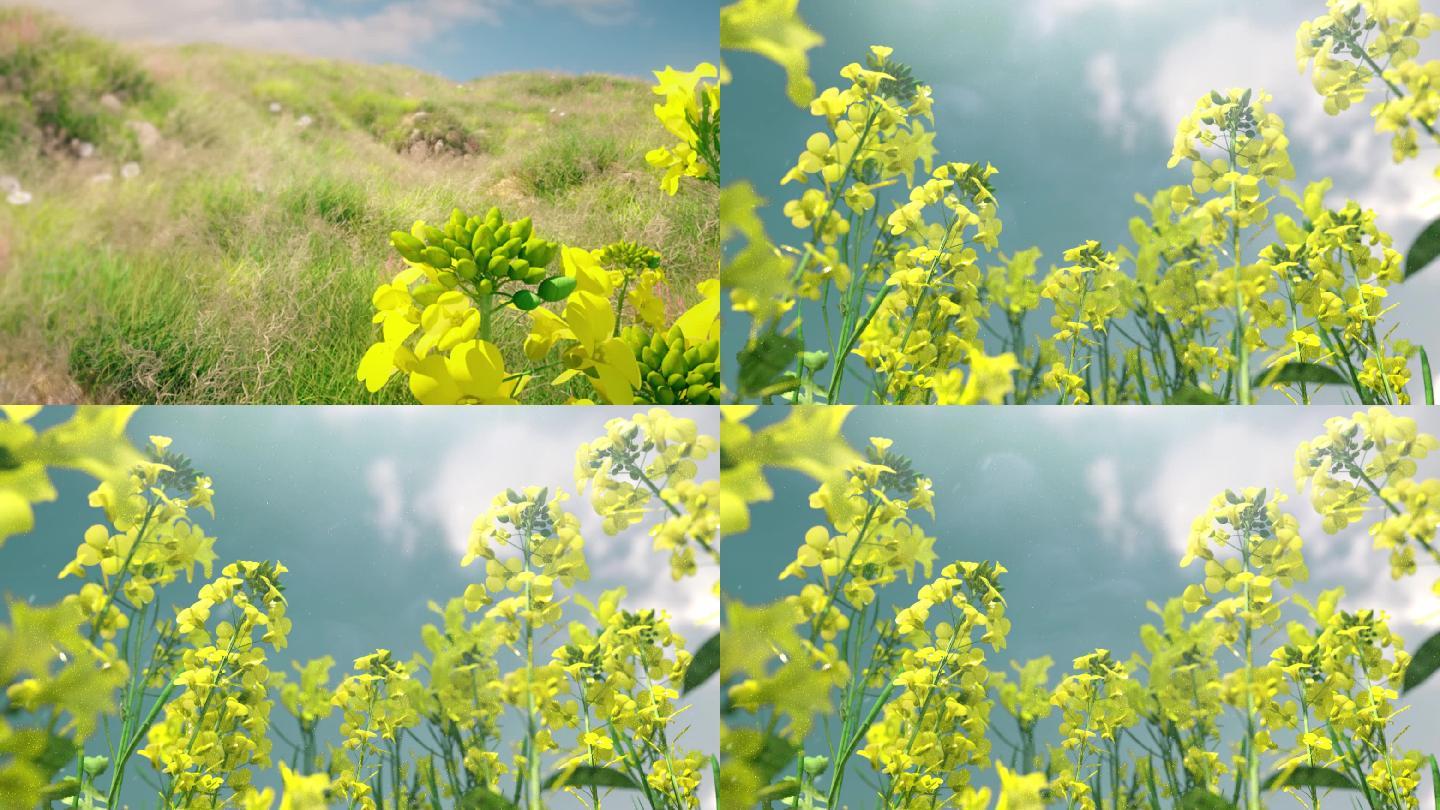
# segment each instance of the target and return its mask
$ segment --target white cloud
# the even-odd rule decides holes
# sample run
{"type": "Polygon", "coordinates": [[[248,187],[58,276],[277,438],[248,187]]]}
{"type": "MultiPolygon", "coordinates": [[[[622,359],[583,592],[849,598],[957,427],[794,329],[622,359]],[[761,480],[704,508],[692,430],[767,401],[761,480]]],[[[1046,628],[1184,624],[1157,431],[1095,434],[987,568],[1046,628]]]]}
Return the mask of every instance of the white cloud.
{"type": "Polygon", "coordinates": [[[712,588],[718,577],[718,567],[701,563],[697,576],[677,582],[671,578],[667,562],[662,552],[656,551],[646,532],[633,530],[612,538],[604,536],[597,531],[588,536],[604,540],[590,543],[587,548],[592,554],[592,573],[597,577],[613,579],[624,583],[627,588],[627,596],[633,604],[652,606],[667,611],[678,630],[695,646],[699,639],[690,637],[719,628],[719,605],[712,588]]]}
{"type": "Polygon", "coordinates": [[[1138,133],[1138,123],[1126,109],[1125,95],[1118,59],[1113,52],[1100,52],[1086,62],[1085,73],[1087,86],[1096,95],[1096,106],[1093,114],[1105,132],[1112,137],[1118,137],[1123,147],[1128,151],[1134,147],[1138,133]]]}
{"type": "Polygon", "coordinates": [[[1097,529],[1107,541],[1115,543],[1128,552],[1133,550],[1139,537],[1133,516],[1129,512],[1129,503],[1125,500],[1119,465],[1115,457],[1101,456],[1092,461],[1085,471],[1085,484],[1087,492],[1094,500],[1096,511],[1094,522],[1097,529]]]}
{"type": "Polygon", "coordinates": [[[361,12],[322,16],[296,0],[110,0],[102,4],[88,0],[35,0],[35,5],[58,12],[96,32],[112,37],[169,43],[212,42],[235,46],[352,59],[397,58],[408,56],[456,24],[476,21],[498,25],[499,11],[508,0],[391,0],[361,12]]]}
{"type": "MultiPolygon", "coordinates": [[[[1332,535],[1326,533],[1306,494],[1297,492],[1292,479],[1295,446],[1317,434],[1328,411],[1317,418],[1279,421],[1258,416],[1189,429],[1182,438],[1172,440],[1147,472],[1150,483],[1129,500],[1118,484],[1118,470],[1107,457],[1095,461],[1087,472],[1086,485],[1098,505],[1097,522],[1104,531],[1107,523],[1149,524],[1160,532],[1164,542],[1178,556],[1184,549],[1192,521],[1206,509],[1211,499],[1228,488],[1267,487],[1272,494],[1285,494],[1289,499],[1284,508],[1298,519],[1311,579],[1302,589],[1311,593],[1338,585],[1346,588],[1345,604],[1352,609],[1365,608],[1384,610],[1391,615],[1394,627],[1407,638],[1427,637],[1440,619],[1440,605],[1429,590],[1433,577],[1419,575],[1392,582],[1386,553],[1375,550],[1363,524],[1332,535]]],[[[1431,473],[1422,469],[1421,478],[1431,473]]]]}
{"type": "Polygon", "coordinates": [[[1153,0],[1030,0],[1028,17],[1035,22],[1040,33],[1047,36],[1059,30],[1061,26],[1072,18],[1094,11],[1126,11],[1142,9],[1149,5],[1155,5],[1153,0]]]}
{"type": "MultiPolygon", "coordinates": [[[[1293,156],[1306,158],[1321,173],[1334,176],[1336,186],[1329,199],[1336,204],[1349,197],[1378,212],[1382,226],[1396,235],[1402,245],[1440,210],[1432,175],[1436,157],[1394,165],[1387,136],[1374,132],[1372,119],[1366,114],[1378,97],[1337,116],[1328,115],[1307,74],[1299,73],[1294,58],[1295,21],[1285,20],[1266,25],[1240,17],[1220,17],[1163,50],[1148,82],[1137,88],[1128,108],[1130,115],[1147,122],[1157,140],[1168,143],[1179,120],[1192,109],[1196,99],[1213,88],[1252,87],[1268,91],[1274,98],[1270,108],[1284,118],[1293,156]]],[[[1296,186],[1320,177],[1297,178],[1296,186]]]]}
{"type": "MultiPolygon", "coordinates": [[[[596,428],[582,419],[563,430],[525,430],[523,423],[506,424],[487,419],[486,425],[468,433],[449,447],[432,468],[433,472],[419,487],[418,510],[438,526],[447,545],[458,553],[465,552],[473,520],[488,507],[492,498],[507,489],[533,485],[572,488],[570,473],[576,446],[594,438],[596,428]]],[[[588,508],[572,510],[583,517],[591,512],[588,508]]],[[[584,525],[587,532],[598,527],[598,521],[594,526],[584,525]]]]}
{"type": "MultiPolygon", "coordinates": [[[[1316,433],[1319,420],[1292,420],[1286,429],[1256,419],[1236,420],[1188,429],[1183,438],[1171,441],[1148,475],[1149,482],[1125,509],[1161,530],[1165,543],[1178,552],[1184,550],[1191,524],[1215,496],[1229,488],[1238,490],[1251,486],[1269,487],[1272,492],[1293,492],[1293,454],[1296,446],[1316,433]]],[[[1302,521],[1302,529],[1319,528],[1318,520],[1306,520],[1311,510],[1297,499],[1294,510],[1302,521]]]]}
{"type": "Polygon", "coordinates": [[[599,25],[613,25],[631,21],[635,16],[635,0],[538,0],[540,6],[547,7],[568,9],[587,22],[599,25]]]}
{"type": "Polygon", "coordinates": [[[417,530],[407,514],[403,481],[398,464],[394,458],[382,457],[373,461],[367,466],[365,474],[366,485],[374,505],[373,522],[387,540],[395,542],[403,553],[409,554],[416,548],[417,530]]]}

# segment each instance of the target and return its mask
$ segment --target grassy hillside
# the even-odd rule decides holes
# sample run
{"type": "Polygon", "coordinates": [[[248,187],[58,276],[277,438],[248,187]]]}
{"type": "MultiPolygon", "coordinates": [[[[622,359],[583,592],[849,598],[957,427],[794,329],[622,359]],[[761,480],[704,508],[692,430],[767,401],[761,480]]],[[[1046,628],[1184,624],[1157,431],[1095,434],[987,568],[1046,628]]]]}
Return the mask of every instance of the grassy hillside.
{"type": "MultiPolygon", "coordinates": [[[[45,14],[0,9],[0,177],[13,176],[31,200],[22,206],[0,202],[0,397],[10,400],[114,400],[144,402],[380,402],[409,400],[399,381],[372,397],[353,375],[372,337],[370,293],[402,266],[386,239],[417,219],[444,220],[455,205],[473,211],[498,205],[507,217],[532,216],[538,234],[567,244],[594,248],[626,238],[653,246],[665,258],[672,315],[695,300],[694,283],[715,273],[719,255],[715,193],[691,184],[675,198],[665,196],[643,154],[668,139],[650,110],[654,98],[644,82],[613,77],[512,74],[458,83],[411,69],[252,53],[210,46],[124,48],[78,33],[45,14]]],[[[518,312],[498,314],[497,343],[513,358],[528,326],[518,312]]]]}

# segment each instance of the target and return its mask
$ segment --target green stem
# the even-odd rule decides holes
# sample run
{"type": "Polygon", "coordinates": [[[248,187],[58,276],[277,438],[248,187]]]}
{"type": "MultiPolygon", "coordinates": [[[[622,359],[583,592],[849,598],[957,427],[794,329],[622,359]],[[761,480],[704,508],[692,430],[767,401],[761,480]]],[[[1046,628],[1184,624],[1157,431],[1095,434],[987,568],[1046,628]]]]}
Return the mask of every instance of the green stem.
{"type": "Polygon", "coordinates": [[[480,295],[477,304],[477,308],[480,313],[480,324],[478,332],[479,339],[491,343],[492,329],[492,316],[495,309],[491,305],[494,293],[485,293],[480,295]]]}

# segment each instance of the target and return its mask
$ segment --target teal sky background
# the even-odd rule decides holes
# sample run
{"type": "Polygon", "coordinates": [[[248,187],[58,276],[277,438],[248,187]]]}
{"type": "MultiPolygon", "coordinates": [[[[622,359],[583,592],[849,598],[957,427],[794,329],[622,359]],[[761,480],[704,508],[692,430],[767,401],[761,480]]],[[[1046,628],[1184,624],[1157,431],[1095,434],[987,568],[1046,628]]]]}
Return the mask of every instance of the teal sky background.
{"type": "MultiPolygon", "coordinates": [[[[218,540],[216,574],[226,561],[280,559],[291,570],[285,579],[293,627],[288,648],[272,658],[271,668],[292,671],[290,663],[330,654],[336,661],[331,684],[349,672],[352,659],[384,647],[403,660],[421,648],[420,628],[439,619],[426,606],[461,595],[481,569],[459,566],[472,520],[505,488],[544,484],[574,494],[573,464],[577,445],[603,435],[605,421],[635,413],[627,408],[216,407],[143,407],[132,420],[127,434],[140,446],[150,434],[171,435],[176,449],[214,479],[216,518],[201,517],[200,524],[218,540]]],[[[629,606],[665,608],[692,650],[715,632],[718,620],[714,566],[682,584],[671,581],[666,555],[652,551],[647,523],[612,538],[604,534],[587,501],[576,497],[568,505],[582,523],[593,578],[576,589],[593,599],[605,589],[626,586],[629,606]]],[[[0,552],[0,594],[47,604],[78,588],[76,579],[56,580],[90,524],[103,521],[103,513],[86,505],[91,479],[61,471],[55,475],[60,499],[37,507],[35,532],[11,538],[0,552]]],[[[714,682],[695,692],[684,745],[714,752],[718,743],[718,689],[714,682]]],[[[162,600],[190,604],[202,581],[178,582],[162,593],[162,600]]],[[[714,409],[676,408],[712,436],[718,428],[714,409]]],[[[126,780],[130,806],[146,806],[140,780],[126,780]]],[[[293,721],[277,704],[273,718],[290,737],[293,721]]],[[[718,475],[718,457],[702,464],[703,477],[718,475]]],[[[45,410],[37,420],[58,421],[67,409],[45,410]]],[[[323,729],[333,734],[338,722],[333,716],[323,729]]],[[[277,742],[277,756],[289,750],[277,742]]]]}
{"type": "MultiPolygon", "coordinates": [[[[1190,179],[1188,167],[1167,168],[1175,125],[1211,87],[1252,86],[1268,90],[1286,123],[1299,185],[1331,175],[1337,183],[1327,200],[1337,205],[1349,197],[1374,210],[1403,252],[1423,225],[1440,214],[1440,186],[1432,176],[1440,151],[1431,147],[1416,161],[1393,165],[1387,136],[1373,132],[1368,103],[1334,118],[1324,113],[1323,102],[1294,61],[1295,31],[1302,22],[1324,12],[1323,0],[929,0],[800,0],[799,12],[827,41],[811,53],[811,73],[818,90],[846,83],[838,75],[844,64],[863,60],[871,44],[886,44],[934,89],[938,160],[993,163],[1000,171],[994,179],[1003,225],[999,251],[1009,254],[1034,245],[1042,248],[1042,273],[1068,248],[1094,238],[1111,250],[1130,242],[1127,221],[1142,212],[1132,198],[1190,179]]],[[[772,240],[799,244],[801,236],[780,210],[804,189],[777,184],[822,122],[788,101],[780,68],[749,53],[727,52],[724,57],[735,78],[725,91],[728,121],[724,136],[726,182],[749,180],[770,203],[763,213],[772,240]]],[[[1440,322],[1426,315],[1440,305],[1440,271],[1433,268],[1392,293],[1399,336],[1440,347],[1440,322]]],[[[725,332],[727,358],[743,345],[744,330],[732,327],[725,332]]],[[[1432,35],[1423,56],[1440,56],[1440,38],[1432,35]]],[[[1422,0],[1421,7],[1440,12],[1432,0],[1422,0]]],[[[731,315],[726,324],[749,323],[731,315]]]]}
{"type": "MultiPolygon", "coordinates": [[[[858,407],[846,421],[844,435],[859,448],[882,435],[934,482],[936,520],[920,522],[936,539],[937,569],[954,560],[997,560],[1010,570],[1004,579],[1012,630],[999,667],[1049,654],[1055,661],[1051,683],[1069,671],[1073,658],[1104,647],[1124,659],[1139,648],[1139,628],[1157,619],[1145,607],[1150,599],[1162,604],[1202,576],[1198,566],[1178,567],[1191,522],[1227,487],[1265,486],[1291,497],[1287,509],[1299,519],[1311,576],[1298,590],[1309,597],[1340,584],[1348,591],[1341,607],[1386,609],[1411,652],[1440,628],[1440,601],[1428,589],[1440,572],[1432,565],[1397,583],[1390,579],[1386,554],[1372,550],[1363,525],[1336,536],[1325,535],[1306,498],[1297,494],[1292,471],[1297,444],[1322,433],[1325,418],[1352,413],[1349,408],[1316,406],[1303,410],[1124,406],[1081,411],[1059,407],[890,408],[858,407]]],[[[796,591],[796,580],[776,580],[811,526],[824,523],[823,513],[809,508],[806,500],[815,487],[812,480],[782,471],[767,474],[776,494],[772,502],[752,504],[752,531],[727,538],[722,577],[726,597],[759,604],[796,591]]],[[[1406,747],[1440,752],[1440,682],[1430,682],[1408,698],[1406,747]]],[[[1412,408],[1393,410],[1415,418],[1425,432],[1440,435],[1440,410],[1412,408]]],[[[900,584],[882,594],[891,604],[913,601],[915,586],[900,584]]],[[[781,418],[784,408],[763,408],[751,421],[760,426],[781,418]]],[[[1440,476],[1440,457],[1422,462],[1421,477],[1440,476]]],[[[997,708],[998,727],[1013,739],[1013,723],[997,708]]]]}
{"type": "Polygon", "coordinates": [[[53,9],[100,33],[122,39],[171,43],[216,42],[250,48],[370,61],[404,63],[462,81],[493,73],[538,70],[578,73],[595,72],[644,77],[668,64],[687,69],[700,61],[714,61],[718,52],[718,0],[354,0],[106,0],[0,0],[0,5],[26,5],[53,9]]]}

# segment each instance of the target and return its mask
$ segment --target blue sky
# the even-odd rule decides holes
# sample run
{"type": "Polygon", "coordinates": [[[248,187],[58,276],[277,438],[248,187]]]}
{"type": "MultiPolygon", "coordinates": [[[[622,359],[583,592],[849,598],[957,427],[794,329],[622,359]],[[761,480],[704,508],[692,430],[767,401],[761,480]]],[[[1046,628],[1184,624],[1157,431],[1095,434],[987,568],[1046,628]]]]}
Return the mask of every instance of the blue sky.
{"type": "MultiPolygon", "coordinates": [[[[827,41],[811,53],[811,72],[819,89],[843,83],[838,71],[848,62],[863,60],[870,44],[887,44],[934,89],[938,159],[993,163],[1003,229],[999,249],[1008,254],[1034,245],[1043,249],[1042,273],[1069,247],[1094,238],[1110,249],[1130,243],[1127,220],[1141,212],[1132,198],[1191,178],[1187,168],[1166,169],[1176,124],[1211,87],[1252,86],[1266,89],[1276,98],[1270,108],[1285,117],[1299,184],[1331,175],[1337,183],[1327,199],[1338,207],[1348,196],[1373,209],[1403,251],[1425,223],[1440,215],[1440,185],[1432,176],[1440,151],[1431,147],[1421,160],[1393,165],[1387,136],[1374,133],[1368,111],[1377,98],[1336,118],[1325,114],[1321,100],[1294,62],[1294,36],[1301,22],[1324,12],[1324,0],[1093,0],[800,0],[800,13],[827,41]]],[[[748,180],[773,204],[764,212],[772,240],[798,242],[800,234],[781,213],[782,203],[798,195],[797,186],[778,186],[818,121],[786,100],[781,69],[749,53],[726,53],[735,80],[727,88],[726,181],[748,180]]],[[[1440,268],[1434,267],[1392,294],[1401,336],[1423,342],[1440,354],[1440,321],[1426,315],[1440,305],[1440,268]]],[[[1440,56],[1440,37],[1432,35],[1423,56],[1440,56]]],[[[743,336],[739,330],[728,331],[727,356],[743,336]]]]}
{"type": "MultiPolygon", "coordinates": [[[[379,62],[401,62],[462,81],[499,72],[541,70],[581,73],[596,72],[648,77],[650,72],[669,64],[685,68],[718,58],[718,0],[106,0],[23,0],[21,4],[53,9],[94,30],[119,39],[173,43],[216,42],[246,47],[379,62]]],[[[0,0],[0,5],[16,5],[12,0],[0,0]]]]}
{"type": "MultiPolygon", "coordinates": [[[[215,538],[219,561],[281,559],[291,571],[285,579],[294,629],[274,668],[328,654],[338,662],[331,678],[346,674],[354,658],[385,647],[404,660],[420,648],[420,627],[437,619],[426,605],[461,595],[478,570],[459,566],[471,523],[497,493],[510,486],[545,485],[574,493],[573,467],[576,447],[603,434],[605,421],[635,412],[627,408],[512,408],[503,412],[466,407],[143,407],[127,432],[141,446],[152,433],[172,436],[173,447],[214,479],[216,518],[201,515],[200,525],[215,538]]],[[[652,550],[647,526],[634,527],[613,538],[604,535],[586,500],[573,498],[568,506],[581,519],[593,578],[576,589],[593,598],[606,589],[625,585],[631,605],[665,608],[692,650],[716,631],[719,607],[711,588],[717,573],[712,566],[696,579],[673,583],[664,556],[652,550]]],[[[36,507],[36,531],[11,538],[0,551],[0,594],[48,604],[75,590],[77,579],[56,580],[89,526],[104,517],[85,500],[94,483],[78,474],[57,473],[59,500],[36,507]]],[[[713,683],[696,692],[685,744],[712,752],[718,744],[718,689],[713,683]]],[[[189,604],[200,584],[179,582],[162,592],[162,599],[189,604]]],[[[715,410],[694,408],[684,413],[712,436],[718,428],[715,410]]],[[[145,806],[137,781],[125,791],[134,806],[145,806]]],[[[702,464],[702,477],[718,475],[718,457],[702,464]]],[[[43,412],[40,420],[57,420],[66,409],[43,412]]],[[[283,710],[277,709],[276,721],[289,733],[283,710]]]]}
{"type": "MultiPolygon", "coordinates": [[[[1420,575],[1392,582],[1385,553],[1373,551],[1363,524],[1335,536],[1325,534],[1307,499],[1297,493],[1292,474],[1296,445],[1322,433],[1325,418],[1352,413],[1348,407],[1313,406],[1306,410],[1121,406],[1100,409],[976,407],[871,407],[855,409],[843,432],[856,447],[875,435],[894,439],[894,448],[934,481],[935,521],[922,517],[921,526],[938,540],[936,569],[953,560],[997,560],[1010,570],[1004,579],[1012,629],[998,667],[1048,654],[1056,661],[1052,680],[1068,671],[1072,658],[1104,647],[1123,659],[1139,648],[1139,627],[1156,619],[1146,608],[1147,599],[1162,603],[1202,576],[1198,566],[1179,568],[1191,523],[1223,489],[1262,486],[1290,496],[1286,508],[1298,518],[1311,576],[1298,590],[1310,597],[1341,584],[1347,590],[1344,609],[1385,609],[1411,652],[1440,628],[1440,600],[1428,590],[1439,573],[1434,565],[1422,566],[1420,575]]],[[[752,505],[752,532],[727,538],[722,580],[727,597],[758,604],[795,591],[796,580],[777,581],[810,526],[823,523],[823,514],[806,506],[815,482],[796,474],[770,473],[775,500],[752,505]]],[[[1440,681],[1431,681],[1407,698],[1405,747],[1440,752],[1440,681]]],[[[1440,411],[1430,407],[1392,410],[1417,419],[1423,431],[1440,436],[1440,411]]],[[[915,590],[902,584],[886,593],[888,602],[913,601],[915,590]]],[[[1419,478],[1440,477],[1440,457],[1422,461],[1419,478]]],[[[783,408],[765,408],[752,421],[758,426],[783,417],[783,408]]],[[[1013,737],[1013,723],[1000,719],[1001,730],[1013,737]]],[[[847,791],[853,807],[869,806],[847,791]]]]}

